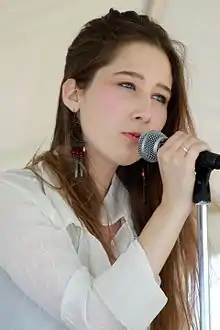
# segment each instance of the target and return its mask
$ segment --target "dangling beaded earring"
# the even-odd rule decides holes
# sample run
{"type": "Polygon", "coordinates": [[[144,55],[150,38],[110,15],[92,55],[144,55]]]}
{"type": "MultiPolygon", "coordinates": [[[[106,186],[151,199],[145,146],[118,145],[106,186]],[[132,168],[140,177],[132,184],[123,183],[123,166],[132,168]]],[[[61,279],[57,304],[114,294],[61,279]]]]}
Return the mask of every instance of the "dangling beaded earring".
{"type": "Polygon", "coordinates": [[[75,178],[82,177],[84,177],[84,168],[83,162],[84,164],[85,150],[85,145],[84,147],[74,148],[72,150],[72,155],[75,161],[75,167],[74,174],[75,178]]]}
{"type": "MultiPolygon", "coordinates": [[[[75,139],[75,144],[72,149],[71,153],[73,157],[75,166],[74,171],[74,176],[75,178],[84,177],[85,172],[84,168],[85,164],[85,154],[86,150],[84,141],[80,140],[77,141],[77,138],[75,139]]],[[[76,134],[77,137],[80,135],[82,134],[81,127],[79,120],[76,113],[73,113],[73,119],[72,123],[73,129],[76,134]]]]}

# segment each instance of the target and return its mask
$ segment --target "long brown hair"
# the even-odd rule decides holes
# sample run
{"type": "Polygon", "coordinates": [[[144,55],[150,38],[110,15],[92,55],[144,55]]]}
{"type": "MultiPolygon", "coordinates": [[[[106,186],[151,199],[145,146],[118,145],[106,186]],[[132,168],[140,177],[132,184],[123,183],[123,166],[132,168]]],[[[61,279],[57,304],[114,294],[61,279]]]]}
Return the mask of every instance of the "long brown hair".
{"type": "MultiPolygon", "coordinates": [[[[172,41],[164,29],[146,15],[138,15],[135,11],[120,12],[116,10],[110,9],[109,13],[105,16],[92,20],[85,25],[70,46],[67,54],[63,80],[61,84],[55,130],[51,146],[49,150],[33,158],[31,162],[27,167],[35,171],[35,165],[42,161],[55,175],[60,183],[59,191],[68,203],[80,220],[95,237],[101,242],[109,257],[110,261],[114,263],[114,256],[110,244],[104,238],[100,229],[99,215],[102,203],[95,184],[87,171],[84,178],[74,178],[73,171],[75,164],[74,159],[71,155],[71,149],[82,140],[82,132],[73,117],[72,113],[63,103],[61,93],[63,82],[70,78],[74,78],[79,88],[86,89],[90,85],[97,70],[110,63],[117,55],[117,51],[123,46],[133,42],[144,42],[157,47],[166,54],[170,62],[173,78],[172,95],[168,105],[168,117],[163,132],[169,137],[179,129],[195,136],[193,125],[188,106],[184,74],[184,48],[181,43],[172,41]]],[[[189,296],[195,297],[197,278],[197,240],[195,220],[192,213],[187,220],[169,257],[160,274],[162,281],[161,286],[168,298],[168,302],[160,314],[156,317],[151,326],[151,330],[181,330],[183,319],[187,321],[188,327],[195,329],[194,299],[189,299],[189,296]]],[[[162,184],[158,164],[150,164],[142,160],[140,160],[130,166],[118,166],[117,174],[129,193],[131,207],[135,231],[138,236],[161,201],[162,193],[162,184]],[[145,192],[143,192],[141,173],[143,166],[145,170],[146,178],[145,192]],[[145,194],[145,201],[142,195],[145,194]]]]}

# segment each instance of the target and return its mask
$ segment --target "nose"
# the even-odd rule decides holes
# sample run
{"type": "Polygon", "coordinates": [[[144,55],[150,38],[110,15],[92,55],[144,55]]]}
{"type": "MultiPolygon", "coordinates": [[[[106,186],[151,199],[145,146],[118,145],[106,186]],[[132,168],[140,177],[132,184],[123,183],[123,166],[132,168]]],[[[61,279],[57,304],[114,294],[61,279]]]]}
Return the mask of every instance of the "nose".
{"type": "Polygon", "coordinates": [[[135,120],[144,121],[142,122],[147,123],[151,121],[152,115],[152,110],[150,102],[146,102],[140,106],[139,106],[138,110],[137,108],[133,114],[133,119],[135,120]]]}

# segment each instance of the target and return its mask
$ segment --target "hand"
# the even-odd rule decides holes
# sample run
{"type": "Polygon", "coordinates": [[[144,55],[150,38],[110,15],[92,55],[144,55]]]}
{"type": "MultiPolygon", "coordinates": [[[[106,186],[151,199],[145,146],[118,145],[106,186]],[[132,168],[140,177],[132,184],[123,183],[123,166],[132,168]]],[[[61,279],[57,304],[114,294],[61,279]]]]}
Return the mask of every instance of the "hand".
{"type": "Polygon", "coordinates": [[[192,207],[193,192],[195,181],[195,163],[199,153],[206,150],[210,150],[208,144],[195,137],[190,136],[184,132],[178,131],[166,141],[164,145],[159,150],[157,155],[163,186],[162,204],[171,208],[179,208],[186,213],[187,217],[191,211],[192,207]]]}

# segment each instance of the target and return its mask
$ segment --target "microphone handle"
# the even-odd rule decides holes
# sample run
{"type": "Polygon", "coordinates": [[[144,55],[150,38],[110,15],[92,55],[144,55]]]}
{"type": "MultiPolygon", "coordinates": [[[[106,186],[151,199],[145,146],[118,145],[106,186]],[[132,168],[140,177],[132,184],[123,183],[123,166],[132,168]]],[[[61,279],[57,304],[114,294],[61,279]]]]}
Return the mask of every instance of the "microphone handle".
{"type": "Polygon", "coordinates": [[[209,151],[204,151],[200,153],[196,161],[196,167],[204,167],[212,169],[220,169],[220,155],[213,153],[209,151]]]}

